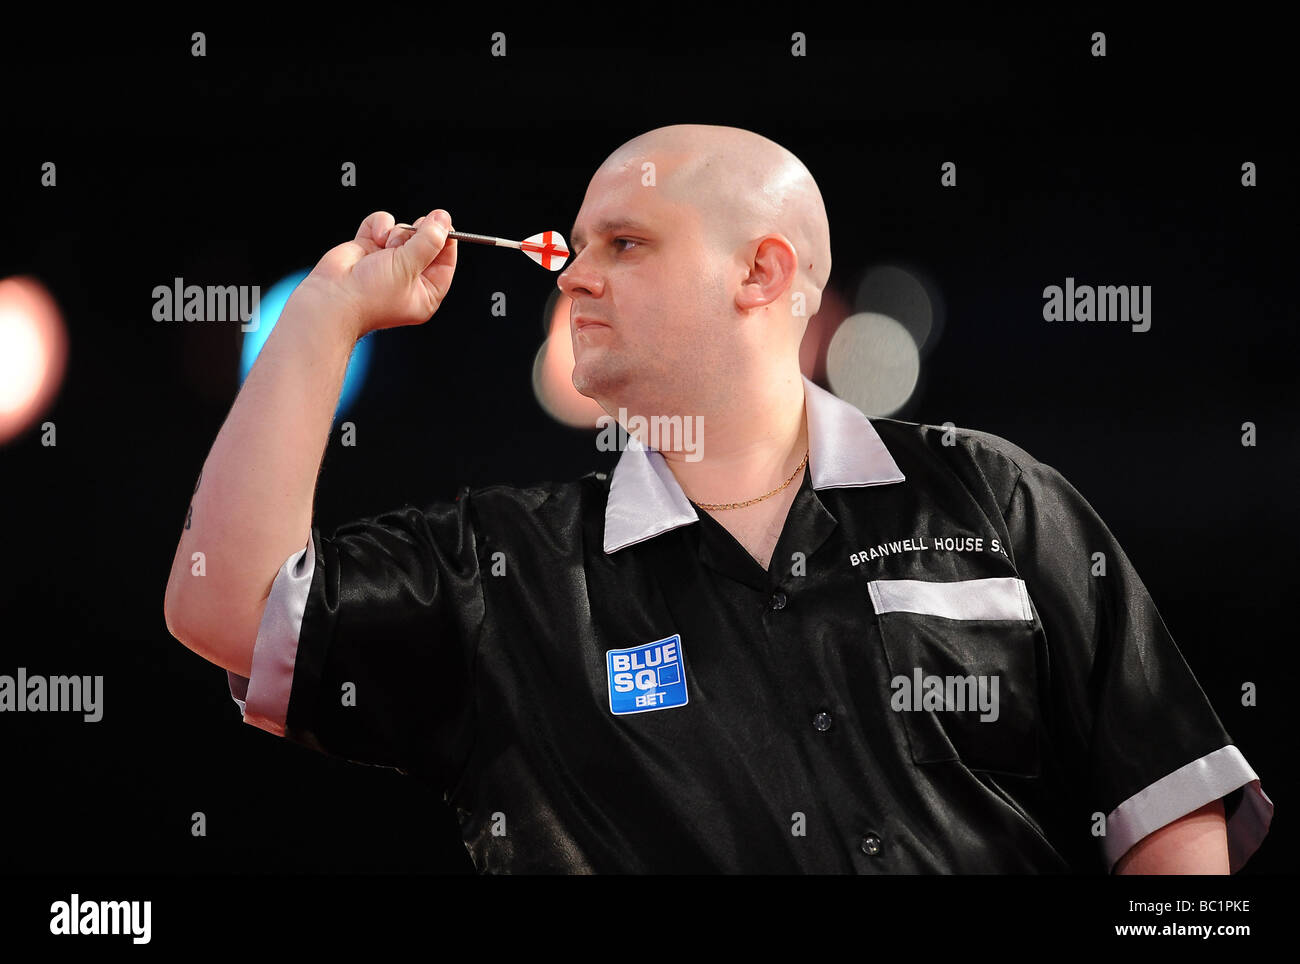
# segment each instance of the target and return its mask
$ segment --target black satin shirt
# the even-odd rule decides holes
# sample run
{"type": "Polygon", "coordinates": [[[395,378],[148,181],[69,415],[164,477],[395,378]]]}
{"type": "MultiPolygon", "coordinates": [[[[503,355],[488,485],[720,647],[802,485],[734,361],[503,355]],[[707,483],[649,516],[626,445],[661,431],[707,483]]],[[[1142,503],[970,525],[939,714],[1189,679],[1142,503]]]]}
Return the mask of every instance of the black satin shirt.
{"type": "Polygon", "coordinates": [[[864,416],[807,379],[810,461],[766,572],[711,514],[686,501],[656,452],[629,448],[610,477],[595,473],[569,483],[462,488],[456,500],[406,508],[313,536],[279,573],[258,639],[252,681],[228,674],[246,721],[333,755],[434,780],[456,812],[468,850],[480,872],[989,873],[1107,873],[1134,841],[1210,801],[1226,797],[1234,872],[1266,835],[1273,806],[1189,670],[1130,561],[1091,506],[1058,472],[996,435],[864,416]],[[677,646],[665,705],[619,714],[612,652],[675,638],[677,646]],[[944,702],[926,679],[983,682],[998,709],[944,702]]]}

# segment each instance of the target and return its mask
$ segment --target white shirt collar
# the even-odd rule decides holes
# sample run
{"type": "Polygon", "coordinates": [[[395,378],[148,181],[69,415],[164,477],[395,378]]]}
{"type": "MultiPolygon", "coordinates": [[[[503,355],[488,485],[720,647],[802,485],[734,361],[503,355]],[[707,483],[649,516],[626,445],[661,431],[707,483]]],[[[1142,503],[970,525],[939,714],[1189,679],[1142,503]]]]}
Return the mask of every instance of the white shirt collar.
{"type": "MultiPolygon", "coordinates": [[[[866,416],[859,409],[821,388],[803,375],[808,429],[809,469],[813,489],[866,486],[904,481],[904,476],[866,416]]],[[[643,446],[635,436],[626,436],[627,446],[614,468],[605,518],[604,547],[606,554],[698,520],[698,514],[681,489],[661,453],[643,446]]]]}

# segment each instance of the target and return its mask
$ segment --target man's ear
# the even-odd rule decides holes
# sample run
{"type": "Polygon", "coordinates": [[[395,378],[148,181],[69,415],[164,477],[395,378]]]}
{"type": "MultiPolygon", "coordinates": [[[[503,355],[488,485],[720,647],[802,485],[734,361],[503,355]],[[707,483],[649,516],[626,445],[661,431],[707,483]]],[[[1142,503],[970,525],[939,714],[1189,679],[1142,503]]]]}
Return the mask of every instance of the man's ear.
{"type": "Polygon", "coordinates": [[[761,307],[771,304],[786,295],[794,283],[798,265],[798,256],[793,246],[785,236],[780,234],[770,234],[757,241],[748,260],[749,272],[743,280],[736,298],[736,305],[743,310],[761,307]]]}

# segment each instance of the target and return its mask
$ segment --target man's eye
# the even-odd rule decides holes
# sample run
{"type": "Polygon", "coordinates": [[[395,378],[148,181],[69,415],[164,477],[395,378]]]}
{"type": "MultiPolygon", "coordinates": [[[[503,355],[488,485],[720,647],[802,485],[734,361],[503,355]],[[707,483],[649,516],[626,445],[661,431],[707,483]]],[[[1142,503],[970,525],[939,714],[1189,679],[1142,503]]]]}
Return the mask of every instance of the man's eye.
{"type": "MultiPolygon", "coordinates": [[[[636,244],[640,242],[627,238],[615,238],[612,243],[616,245],[622,242],[625,242],[631,244],[636,244]]],[[[626,249],[622,249],[623,251],[628,250],[626,249]]]]}

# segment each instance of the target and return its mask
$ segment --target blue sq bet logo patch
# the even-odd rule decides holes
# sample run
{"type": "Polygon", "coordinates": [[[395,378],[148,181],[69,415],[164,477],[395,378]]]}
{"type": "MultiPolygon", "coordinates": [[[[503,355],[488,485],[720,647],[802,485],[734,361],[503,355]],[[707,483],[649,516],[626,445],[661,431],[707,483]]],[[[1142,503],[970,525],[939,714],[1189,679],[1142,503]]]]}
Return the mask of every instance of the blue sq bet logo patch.
{"type": "Polygon", "coordinates": [[[680,635],[674,635],[667,638],[633,647],[607,651],[607,672],[611,712],[617,716],[685,705],[688,701],[680,635]]]}

